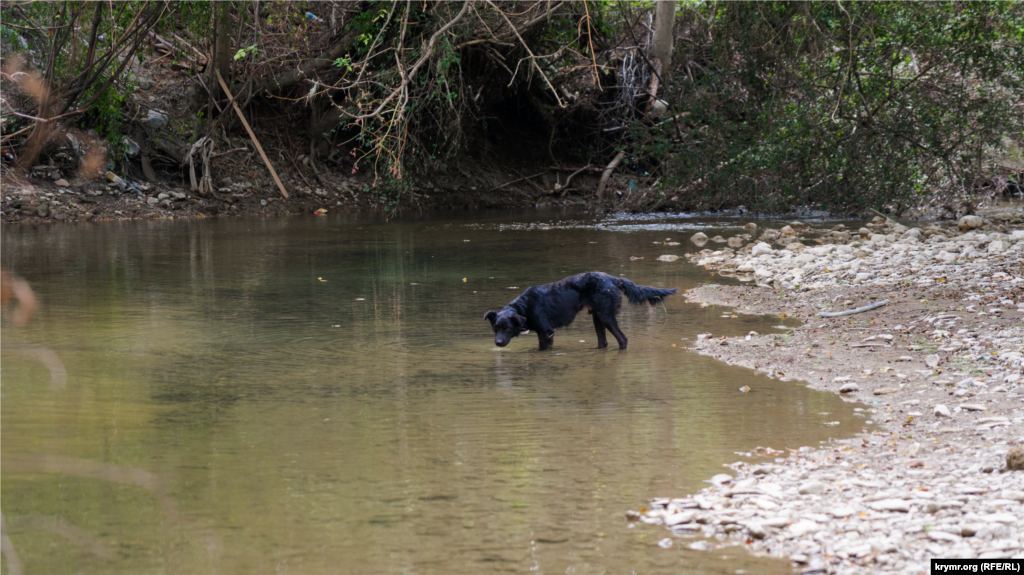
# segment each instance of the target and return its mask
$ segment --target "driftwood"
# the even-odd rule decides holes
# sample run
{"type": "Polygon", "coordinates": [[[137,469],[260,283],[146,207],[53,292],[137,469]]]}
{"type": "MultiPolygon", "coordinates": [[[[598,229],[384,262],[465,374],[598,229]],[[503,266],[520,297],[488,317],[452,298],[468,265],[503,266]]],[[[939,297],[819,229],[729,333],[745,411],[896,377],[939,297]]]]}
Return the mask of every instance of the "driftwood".
{"type": "Polygon", "coordinates": [[[889,303],[889,300],[884,300],[874,303],[850,310],[838,312],[821,312],[819,317],[835,317],[851,315],[868,311],[881,307],[889,303]]]}

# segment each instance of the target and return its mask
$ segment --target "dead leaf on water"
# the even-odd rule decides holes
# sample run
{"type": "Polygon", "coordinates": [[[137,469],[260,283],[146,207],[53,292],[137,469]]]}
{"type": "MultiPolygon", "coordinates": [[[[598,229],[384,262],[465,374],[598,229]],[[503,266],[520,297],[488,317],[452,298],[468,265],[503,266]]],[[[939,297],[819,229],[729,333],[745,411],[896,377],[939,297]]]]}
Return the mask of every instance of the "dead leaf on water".
{"type": "Polygon", "coordinates": [[[748,386],[744,386],[738,389],[743,393],[747,393],[751,391],[751,388],[748,386]]]}

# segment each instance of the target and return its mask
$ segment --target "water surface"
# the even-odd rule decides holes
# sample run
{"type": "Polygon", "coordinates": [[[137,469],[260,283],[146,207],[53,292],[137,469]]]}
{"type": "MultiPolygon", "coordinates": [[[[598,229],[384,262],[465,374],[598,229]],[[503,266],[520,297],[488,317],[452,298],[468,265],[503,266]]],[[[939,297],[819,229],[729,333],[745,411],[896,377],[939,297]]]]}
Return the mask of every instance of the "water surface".
{"type": "Polygon", "coordinates": [[[779,318],[731,317],[672,296],[663,306],[624,308],[619,323],[630,339],[628,351],[599,350],[589,317],[557,332],[553,351],[539,352],[532,334],[496,349],[483,312],[506,304],[525,287],[596,269],[625,276],[643,285],[686,288],[717,279],[685,262],[657,262],[658,254],[683,254],[688,247],[654,244],[691,235],[687,227],[516,214],[483,219],[415,218],[393,223],[347,216],[266,220],[110,223],[3,229],[2,263],[31,282],[42,304],[34,321],[23,330],[4,324],[2,366],[2,510],[24,573],[684,573],[790,573],[788,562],[750,558],[741,548],[711,553],[656,546],[668,533],[660,528],[627,525],[622,514],[656,496],[683,496],[757,445],[791,449],[862,428],[840,399],[699,356],[686,348],[697,333],[736,334],[772,331],[779,318]]]}

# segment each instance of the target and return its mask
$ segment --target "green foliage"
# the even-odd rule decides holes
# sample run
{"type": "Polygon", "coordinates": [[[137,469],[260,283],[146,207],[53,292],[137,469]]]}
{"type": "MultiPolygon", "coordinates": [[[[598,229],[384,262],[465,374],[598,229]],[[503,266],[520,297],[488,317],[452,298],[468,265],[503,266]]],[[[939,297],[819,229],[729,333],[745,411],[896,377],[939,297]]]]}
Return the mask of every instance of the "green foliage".
{"type": "Polygon", "coordinates": [[[1021,138],[1024,115],[1013,109],[1024,100],[1024,5],[1017,3],[830,3],[743,2],[715,4],[687,3],[680,12],[677,26],[696,42],[673,75],[674,85],[668,90],[675,112],[689,112],[685,122],[665,122],[639,144],[641,154],[667,158],[662,167],[667,180],[687,192],[680,201],[708,207],[745,204],[754,209],[777,211],[813,202],[843,213],[887,204],[899,211],[936,189],[950,194],[971,192],[982,178],[987,150],[1000,147],[1004,135],[1021,138]]]}
{"type": "Polygon", "coordinates": [[[257,44],[253,44],[248,47],[239,49],[233,58],[233,60],[237,61],[248,57],[258,55],[259,51],[257,44]]]}

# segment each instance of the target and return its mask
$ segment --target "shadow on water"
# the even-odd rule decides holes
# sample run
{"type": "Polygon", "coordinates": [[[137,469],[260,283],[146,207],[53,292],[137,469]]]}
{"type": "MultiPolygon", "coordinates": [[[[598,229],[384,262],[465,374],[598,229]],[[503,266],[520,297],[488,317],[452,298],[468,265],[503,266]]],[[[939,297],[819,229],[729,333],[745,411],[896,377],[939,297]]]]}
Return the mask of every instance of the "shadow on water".
{"type": "Polygon", "coordinates": [[[598,350],[590,321],[558,330],[552,352],[538,352],[533,336],[496,349],[482,312],[504,305],[526,287],[594,269],[623,275],[645,286],[690,288],[711,278],[687,263],[655,260],[670,249],[665,230],[619,229],[583,215],[561,219],[502,214],[482,220],[427,217],[389,224],[355,217],[280,220],[153,222],[3,230],[3,262],[31,282],[41,302],[36,319],[23,329],[3,329],[2,503],[7,533],[25,572],[497,573],[502,572],[646,573],[666,571],[787,573],[788,562],[751,558],[741,548],[709,553],[657,546],[665,530],[625,524],[623,513],[655,496],[685,495],[754,446],[793,448],[861,430],[861,424],[841,399],[698,356],[687,348],[695,333],[771,332],[781,319],[740,316],[734,319],[674,297],[657,307],[628,307],[619,316],[630,350],[598,350]],[[56,386],[53,360],[25,350],[51,349],[66,371],[56,386]]]}

